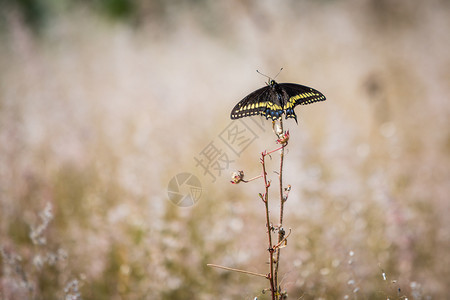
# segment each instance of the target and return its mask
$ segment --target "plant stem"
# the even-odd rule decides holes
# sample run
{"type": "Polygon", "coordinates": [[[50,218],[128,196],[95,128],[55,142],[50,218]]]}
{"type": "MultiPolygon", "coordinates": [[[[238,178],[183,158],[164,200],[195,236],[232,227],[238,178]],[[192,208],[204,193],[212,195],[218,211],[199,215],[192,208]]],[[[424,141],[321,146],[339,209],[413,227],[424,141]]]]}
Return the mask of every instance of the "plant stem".
{"type": "MultiPolygon", "coordinates": [[[[284,206],[283,183],[283,176],[282,178],[283,172],[284,151],[284,147],[282,147],[280,151],[280,158],[279,179],[279,183],[280,205],[280,212],[278,232],[278,244],[281,244],[280,243],[284,237],[284,235],[281,230],[283,222],[284,206]]],[[[277,248],[276,252],[276,256],[274,276],[274,283],[278,292],[278,271],[279,267],[280,253],[281,249],[277,248]]],[[[280,119],[280,129],[282,135],[283,133],[283,121],[281,117],[280,119]]],[[[277,136],[279,136],[278,134],[277,132],[277,136]]]]}
{"type": "Polygon", "coordinates": [[[270,282],[272,298],[272,300],[276,300],[276,286],[274,283],[274,266],[273,255],[274,249],[272,243],[272,239],[271,235],[272,227],[270,223],[268,197],[268,192],[270,184],[267,180],[267,175],[265,167],[265,157],[268,153],[262,153],[261,164],[262,162],[263,176],[265,187],[264,200],[266,215],[266,222],[268,237],[269,245],[268,252],[269,250],[270,272],[268,278],[270,282]]]}

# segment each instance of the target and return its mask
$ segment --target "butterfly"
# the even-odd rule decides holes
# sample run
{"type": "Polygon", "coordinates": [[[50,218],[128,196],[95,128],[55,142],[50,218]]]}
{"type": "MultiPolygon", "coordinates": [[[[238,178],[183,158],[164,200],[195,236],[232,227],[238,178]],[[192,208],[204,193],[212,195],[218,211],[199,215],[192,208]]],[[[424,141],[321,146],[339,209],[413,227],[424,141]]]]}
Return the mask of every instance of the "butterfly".
{"type": "Polygon", "coordinates": [[[325,101],[326,97],[321,92],[309,87],[292,83],[278,83],[274,80],[269,80],[266,86],[255,91],[243,98],[232,110],[230,116],[232,120],[254,115],[262,115],[266,117],[266,119],[272,119],[273,121],[281,119],[283,113],[285,113],[285,119],[294,118],[297,123],[297,117],[293,108],[299,104],[304,105],[320,101],[325,101]]]}

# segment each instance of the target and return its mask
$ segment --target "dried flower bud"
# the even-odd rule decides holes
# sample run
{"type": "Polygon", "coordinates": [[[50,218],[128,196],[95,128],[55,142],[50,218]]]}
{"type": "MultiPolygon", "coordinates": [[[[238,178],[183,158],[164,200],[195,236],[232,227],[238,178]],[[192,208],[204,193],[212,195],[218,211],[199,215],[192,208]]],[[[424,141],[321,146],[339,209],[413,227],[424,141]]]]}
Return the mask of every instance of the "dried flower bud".
{"type": "Polygon", "coordinates": [[[276,128],[275,131],[277,135],[280,135],[282,132],[282,127],[278,124],[276,124],[276,128]]]}
{"type": "Polygon", "coordinates": [[[280,227],[279,229],[279,233],[281,236],[282,237],[286,236],[285,235],[285,231],[283,227],[280,227]]]}
{"type": "Polygon", "coordinates": [[[237,184],[241,182],[241,180],[242,182],[244,177],[244,173],[241,169],[240,171],[236,171],[232,173],[232,178],[231,183],[233,184],[237,184]]]}
{"type": "Polygon", "coordinates": [[[278,140],[277,141],[278,144],[283,144],[281,145],[287,144],[288,141],[290,136],[289,131],[289,130],[285,132],[281,135],[280,136],[278,140]]]}

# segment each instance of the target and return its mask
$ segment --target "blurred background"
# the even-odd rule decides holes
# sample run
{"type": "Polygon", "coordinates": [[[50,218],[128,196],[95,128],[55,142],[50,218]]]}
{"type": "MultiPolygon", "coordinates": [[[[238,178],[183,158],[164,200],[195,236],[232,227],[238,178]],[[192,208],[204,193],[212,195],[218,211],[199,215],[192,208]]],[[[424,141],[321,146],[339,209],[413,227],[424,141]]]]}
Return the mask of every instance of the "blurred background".
{"type": "MultiPolygon", "coordinates": [[[[256,69],[272,77],[283,67],[276,81],[300,83],[317,89],[326,95],[328,101],[297,107],[298,125],[291,119],[284,123],[291,136],[285,159],[284,183],[293,186],[286,207],[284,226],[293,230],[281,257],[280,276],[290,299],[444,299],[450,291],[450,121],[450,37],[450,1],[365,0],[279,1],[132,0],[60,1],[2,0],[0,6],[0,299],[252,299],[268,299],[266,279],[206,267],[207,262],[262,273],[268,273],[264,206],[257,194],[265,189],[261,181],[231,186],[230,181],[233,170],[244,170],[247,178],[260,175],[259,152],[276,147],[270,122],[257,117],[232,122],[228,116],[234,105],[250,92],[265,85],[267,78],[255,73],[256,69]],[[190,195],[195,204],[176,205],[169,199],[170,189],[177,195],[190,195]],[[198,179],[192,184],[172,180],[181,172],[198,179]]],[[[269,177],[276,182],[279,159],[275,154],[268,162],[269,177]]],[[[273,224],[278,223],[277,189],[271,190],[273,224]]]]}

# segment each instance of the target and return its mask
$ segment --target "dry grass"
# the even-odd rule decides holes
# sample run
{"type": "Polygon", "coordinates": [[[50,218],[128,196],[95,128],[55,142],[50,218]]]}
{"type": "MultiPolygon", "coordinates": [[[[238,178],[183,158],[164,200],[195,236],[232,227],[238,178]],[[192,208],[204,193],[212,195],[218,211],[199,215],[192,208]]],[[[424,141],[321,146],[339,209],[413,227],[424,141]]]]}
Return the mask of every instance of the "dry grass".
{"type": "Polygon", "coordinates": [[[51,20],[39,37],[33,35],[15,14],[8,14],[7,27],[0,38],[0,248],[0,299],[53,299],[65,297],[93,299],[254,299],[265,288],[266,280],[206,268],[206,263],[216,263],[262,273],[267,272],[263,205],[257,196],[262,186],[257,183],[232,187],[229,176],[234,169],[245,169],[248,175],[259,175],[258,153],[274,147],[271,130],[257,131],[258,137],[239,157],[228,152],[234,161],[214,182],[197,167],[194,159],[211,141],[220,142],[218,136],[229,123],[229,110],[247,93],[263,85],[264,78],[255,73],[255,68],[271,75],[284,66],[278,80],[307,84],[325,93],[328,101],[296,109],[300,125],[288,121],[291,137],[285,160],[284,182],[294,187],[288,199],[285,226],[293,229],[280,271],[291,299],[385,298],[442,299],[448,294],[450,283],[449,229],[450,107],[449,6],[445,1],[344,1],[295,3],[287,1],[280,3],[226,1],[207,6],[171,7],[165,21],[149,19],[138,27],[109,22],[79,9],[51,20]],[[178,172],[194,172],[202,182],[203,195],[194,207],[179,209],[167,200],[167,183],[178,172]]]}

